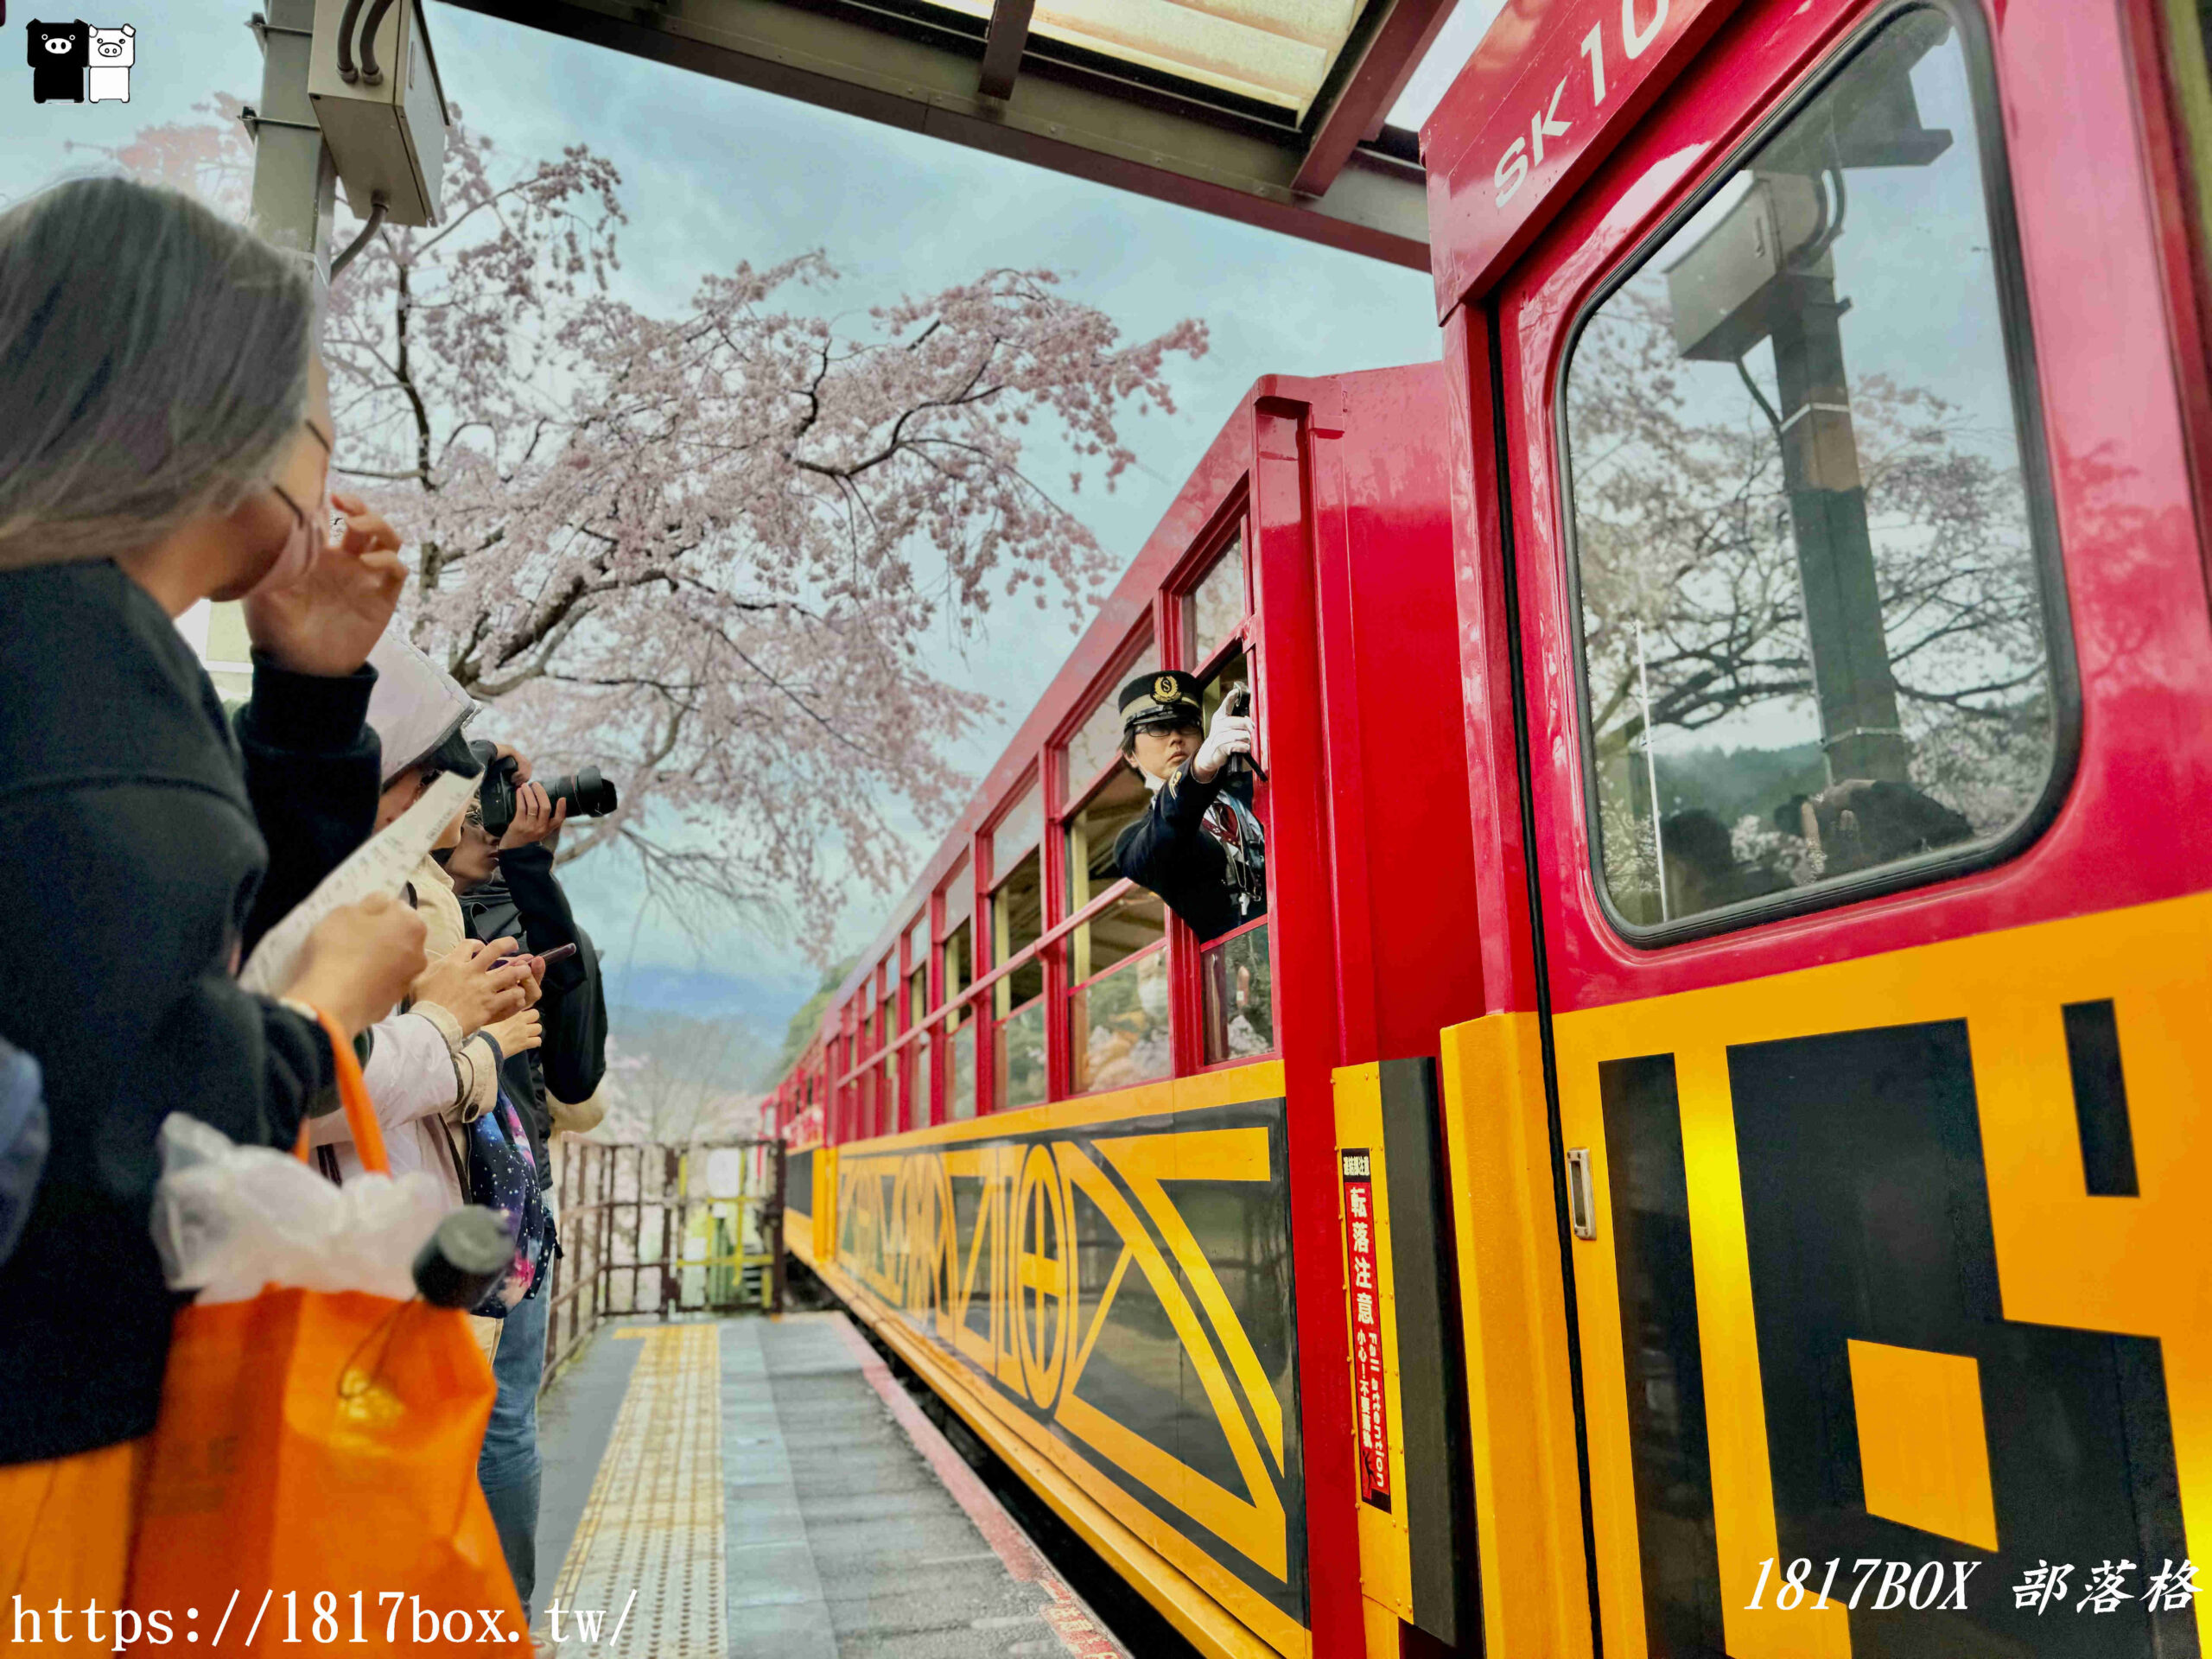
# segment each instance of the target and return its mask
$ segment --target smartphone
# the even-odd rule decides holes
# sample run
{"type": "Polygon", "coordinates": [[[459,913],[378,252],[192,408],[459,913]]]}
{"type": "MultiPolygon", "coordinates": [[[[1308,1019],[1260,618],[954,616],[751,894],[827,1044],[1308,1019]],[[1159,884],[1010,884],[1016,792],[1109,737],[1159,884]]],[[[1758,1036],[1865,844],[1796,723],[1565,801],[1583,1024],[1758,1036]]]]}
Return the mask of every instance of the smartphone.
{"type": "MultiPolygon", "coordinates": [[[[563,961],[576,954],[580,946],[575,943],[572,942],[543,953],[543,961],[547,965],[563,961]]],[[[498,964],[503,966],[515,962],[525,960],[531,952],[502,957],[498,964]]]]}

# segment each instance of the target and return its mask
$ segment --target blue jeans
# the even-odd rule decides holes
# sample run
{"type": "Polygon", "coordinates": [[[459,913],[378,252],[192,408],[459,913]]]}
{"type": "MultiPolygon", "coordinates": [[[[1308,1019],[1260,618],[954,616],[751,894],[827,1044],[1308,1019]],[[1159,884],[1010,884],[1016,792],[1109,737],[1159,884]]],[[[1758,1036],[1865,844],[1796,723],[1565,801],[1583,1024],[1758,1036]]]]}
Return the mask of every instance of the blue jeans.
{"type": "Polygon", "coordinates": [[[526,1617],[531,1611],[536,1577],[536,1533],[542,1467],[537,1440],[537,1397],[543,1376],[550,1286],[542,1284],[537,1294],[509,1310],[493,1363],[498,1393],[480,1453],[479,1477],[526,1617]]]}

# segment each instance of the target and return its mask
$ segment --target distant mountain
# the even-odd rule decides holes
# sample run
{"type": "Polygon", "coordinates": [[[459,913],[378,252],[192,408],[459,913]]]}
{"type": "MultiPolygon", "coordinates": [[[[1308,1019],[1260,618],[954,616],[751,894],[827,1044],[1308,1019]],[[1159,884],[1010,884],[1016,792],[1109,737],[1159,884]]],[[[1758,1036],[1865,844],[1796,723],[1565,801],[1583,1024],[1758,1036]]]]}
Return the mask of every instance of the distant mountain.
{"type": "Polygon", "coordinates": [[[1660,793],[1667,814],[1700,809],[1711,812],[1723,825],[1733,825],[1742,816],[1753,815],[1764,821],[1794,794],[1815,794],[1827,784],[1821,746],[1817,741],[1782,748],[1722,748],[1712,745],[1676,752],[1662,751],[1656,757],[1660,793]]]}
{"type": "Polygon", "coordinates": [[[715,1091],[751,1092],[770,1082],[776,1049],[774,1038],[751,1020],[735,1016],[702,1018],[618,1003],[608,1009],[613,1054],[625,1064],[615,1069],[625,1073],[643,1065],[669,1084],[715,1091]]]}
{"type": "Polygon", "coordinates": [[[684,968],[654,963],[625,963],[609,961],[605,963],[605,992],[609,1006],[702,1019],[739,1018],[765,1031],[779,1032],[816,988],[812,976],[765,976],[756,978],[702,967],[684,968]]]}

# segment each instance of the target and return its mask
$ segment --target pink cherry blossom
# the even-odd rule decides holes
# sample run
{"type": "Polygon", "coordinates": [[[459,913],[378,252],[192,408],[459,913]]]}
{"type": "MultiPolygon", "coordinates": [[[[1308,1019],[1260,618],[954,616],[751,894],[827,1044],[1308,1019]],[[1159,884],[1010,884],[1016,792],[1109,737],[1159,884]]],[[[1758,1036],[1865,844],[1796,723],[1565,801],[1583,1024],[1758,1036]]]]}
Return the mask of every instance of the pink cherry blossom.
{"type": "MultiPolygon", "coordinates": [[[[617,847],[639,860],[651,891],[686,918],[718,906],[779,919],[809,942],[849,882],[887,889],[906,873],[895,817],[942,823],[966,786],[944,757],[974,718],[931,662],[1005,601],[1084,613],[1116,564],[1034,464],[1039,441],[1055,441],[1077,458],[1065,495],[1094,474],[1109,488],[1136,459],[1121,428],[1131,410],[1173,410],[1166,359],[1207,349],[1199,321],[1131,345],[1103,311],[1065,296],[1052,271],[994,270],[940,292],[841,310],[838,272],[822,253],[702,276],[687,304],[663,316],[615,296],[622,182],[613,163],[583,147],[515,164],[458,121],[447,156],[442,226],[384,231],[334,284],[325,333],[340,440],[335,482],[358,489],[406,536],[413,571],[404,624],[492,713],[478,724],[530,753],[541,775],[593,762],[621,785],[621,811],[566,832],[563,859],[617,847]]],[[[251,156],[240,127],[220,121],[146,130],[113,156],[242,213],[251,156]]]]}

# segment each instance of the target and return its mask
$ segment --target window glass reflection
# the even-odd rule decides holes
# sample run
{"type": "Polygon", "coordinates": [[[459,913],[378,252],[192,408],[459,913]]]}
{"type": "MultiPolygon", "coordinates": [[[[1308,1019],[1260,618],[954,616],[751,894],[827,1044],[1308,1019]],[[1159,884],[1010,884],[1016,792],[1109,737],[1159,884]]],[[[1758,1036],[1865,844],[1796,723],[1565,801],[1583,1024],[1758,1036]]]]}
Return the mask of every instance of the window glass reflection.
{"type": "Polygon", "coordinates": [[[975,895],[972,863],[963,862],[962,868],[951,877],[944,888],[944,913],[941,927],[948,938],[956,928],[972,919],[975,895]]]}
{"type": "Polygon", "coordinates": [[[1216,943],[1201,957],[1206,1064],[1262,1055],[1274,1050],[1268,929],[1264,920],[1216,943]]]}
{"type": "Polygon", "coordinates": [[[1244,563],[1241,528],[1185,601],[1188,664],[1194,671],[1222,641],[1240,625],[1246,613],[1244,563]]]}
{"type": "Polygon", "coordinates": [[[999,1029],[996,1104],[998,1109],[1008,1109],[1039,1103],[1046,1098],[1045,1002],[1039,997],[1001,1022],[999,1029]]]}
{"type": "MultiPolygon", "coordinates": [[[[992,895],[993,965],[1005,963],[1036,942],[1042,933],[1043,917],[1039,853],[1033,849],[992,895]]],[[[1002,1014],[1042,991],[1042,962],[1033,957],[997,983],[998,1012],[1002,1014]]]]}
{"type": "Polygon", "coordinates": [[[1070,1000],[1073,1035],[1074,1090],[1078,1093],[1120,1088],[1169,1077],[1172,1071],[1167,957],[1165,948],[1154,947],[1147,954],[1124,959],[1074,992],[1070,1000]]]}
{"type": "Polygon", "coordinates": [[[992,873],[1002,877],[1021,855],[1038,845],[1042,826],[1041,789],[1033,784],[1009,810],[992,832],[992,873]]]}
{"type": "Polygon", "coordinates": [[[946,1121],[963,1121],[974,1118],[976,1109],[976,1040],[979,1025],[972,1019],[956,1024],[958,1015],[949,1018],[948,1065],[946,1121]]]}
{"type": "Polygon", "coordinates": [[[1118,675],[1066,746],[1065,778],[1070,792],[1080,792],[1118,755],[1122,725],[1117,705],[1118,687],[1133,676],[1158,673],[1157,652],[1148,649],[1118,675]]]}

